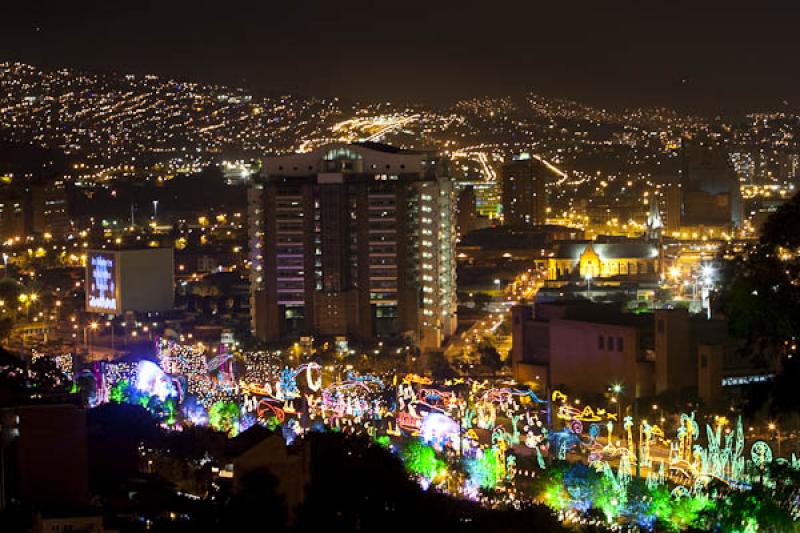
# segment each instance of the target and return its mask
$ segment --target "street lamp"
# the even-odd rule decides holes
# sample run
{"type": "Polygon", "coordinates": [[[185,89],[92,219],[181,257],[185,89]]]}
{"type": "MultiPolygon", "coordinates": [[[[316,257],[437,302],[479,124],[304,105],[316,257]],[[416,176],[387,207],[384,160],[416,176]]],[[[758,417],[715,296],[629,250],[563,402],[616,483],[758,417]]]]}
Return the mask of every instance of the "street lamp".
{"type": "Polygon", "coordinates": [[[617,408],[617,423],[618,427],[623,428],[620,420],[621,416],[621,403],[619,397],[624,392],[624,388],[620,383],[616,383],[609,386],[609,391],[612,393],[611,402],[616,404],[617,408]]]}
{"type": "Polygon", "coordinates": [[[105,326],[110,328],[111,336],[111,351],[113,355],[115,348],[115,330],[113,322],[109,320],[107,320],[105,324],[105,326]]]}
{"type": "Polygon", "coordinates": [[[26,321],[30,320],[29,316],[30,312],[30,306],[38,299],[38,295],[35,293],[21,293],[18,298],[20,302],[25,306],[26,314],[26,321]]]}
{"type": "Polygon", "coordinates": [[[591,300],[591,287],[592,273],[588,271],[585,275],[585,278],[587,282],[587,294],[589,299],[591,300]]]}
{"type": "Polygon", "coordinates": [[[702,296],[703,304],[707,310],[707,319],[711,320],[711,312],[710,293],[713,288],[714,276],[714,268],[709,264],[704,264],[701,269],[701,273],[703,282],[702,291],[702,296]]]}
{"type": "Polygon", "coordinates": [[[702,265],[702,274],[704,281],[706,285],[711,285],[713,280],[714,270],[710,264],[702,265]]]}
{"type": "Polygon", "coordinates": [[[780,429],[775,422],[770,422],[768,425],[768,430],[776,432],[777,446],[777,451],[779,458],[781,455],[781,440],[780,429]]]}
{"type": "Polygon", "coordinates": [[[99,326],[99,325],[95,320],[83,328],[84,334],[84,344],[90,356],[92,353],[93,335],[99,326]],[[91,335],[87,334],[87,329],[92,331],[91,335]]]}

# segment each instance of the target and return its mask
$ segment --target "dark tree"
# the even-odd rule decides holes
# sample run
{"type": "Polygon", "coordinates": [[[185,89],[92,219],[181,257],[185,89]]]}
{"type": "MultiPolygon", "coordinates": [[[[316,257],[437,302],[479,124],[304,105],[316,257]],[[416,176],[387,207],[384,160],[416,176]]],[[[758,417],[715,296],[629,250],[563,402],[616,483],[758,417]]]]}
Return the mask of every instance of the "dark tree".
{"type": "Polygon", "coordinates": [[[0,278],[0,300],[4,301],[6,305],[12,308],[16,305],[17,300],[22,290],[21,285],[13,279],[8,277],[0,278]]]}
{"type": "Polygon", "coordinates": [[[429,362],[431,375],[435,380],[442,381],[453,378],[458,376],[458,375],[442,352],[437,351],[431,353],[429,362]]]}
{"type": "Polygon", "coordinates": [[[483,343],[479,346],[478,350],[480,354],[480,364],[486,367],[491,371],[493,375],[503,367],[503,363],[500,354],[494,346],[488,343],[483,343]]]}
{"type": "Polygon", "coordinates": [[[479,311],[485,311],[489,303],[491,303],[491,297],[487,293],[479,292],[475,294],[473,300],[475,305],[475,309],[479,311]]]}
{"type": "Polygon", "coordinates": [[[424,493],[408,476],[400,460],[379,446],[372,445],[367,439],[330,433],[326,434],[312,434],[309,438],[311,449],[311,480],[304,503],[298,513],[297,530],[302,531],[394,531],[413,523],[423,523],[432,530],[448,530],[444,519],[445,509],[438,513],[425,502],[424,493]]]}
{"type": "Polygon", "coordinates": [[[241,481],[241,489],[230,500],[224,511],[224,529],[232,531],[243,531],[250,530],[254,525],[261,524],[268,527],[269,531],[277,532],[286,531],[287,511],[284,499],[278,492],[278,480],[267,469],[260,469],[245,473],[241,481]]]}
{"type": "Polygon", "coordinates": [[[726,250],[723,256],[722,280],[719,301],[730,321],[733,334],[755,343],[756,348],[779,346],[789,337],[800,335],[800,222],[800,195],[796,195],[767,219],[757,242],[738,250],[735,245],[726,250]]]}
{"type": "Polygon", "coordinates": [[[0,320],[0,339],[6,339],[11,333],[14,324],[13,320],[9,317],[2,317],[0,320]]]}
{"type": "Polygon", "coordinates": [[[796,349],[800,336],[800,195],[796,195],[765,221],[759,241],[748,245],[734,244],[723,251],[720,290],[716,301],[729,321],[731,333],[744,341],[744,350],[757,364],[771,366],[779,362],[783,371],[768,391],[752,388],[748,410],[754,412],[767,403],[774,414],[796,410],[800,402],[791,401],[793,384],[800,378],[800,367],[797,363],[796,349]]]}
{"type": "Polygon", "coordinates": [[[139,445],[153,446],[159,442],[161,433],[155,421],[149,412],[137,405],[109,403],[88,411],[90,482],[95,489],[102,489],[120,485],[128,477],[137,473],[139,464],[139,445]]]}

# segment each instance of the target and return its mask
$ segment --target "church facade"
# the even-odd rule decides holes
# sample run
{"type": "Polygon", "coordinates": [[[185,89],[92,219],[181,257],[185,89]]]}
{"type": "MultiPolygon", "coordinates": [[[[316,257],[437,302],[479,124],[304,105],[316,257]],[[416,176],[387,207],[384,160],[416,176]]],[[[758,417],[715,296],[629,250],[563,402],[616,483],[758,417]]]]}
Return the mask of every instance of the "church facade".
{"type": "Polygon", "coordinates": [[[656,277],[661,271],[658,246],[653,242],[625,240],[612,242],[574,241],[558,243],[548,257],[537,262],[539,267],[546,270],[548,281],[591,278],[596,279],[624,278],[633,277],[637,278],[656,277]]]}

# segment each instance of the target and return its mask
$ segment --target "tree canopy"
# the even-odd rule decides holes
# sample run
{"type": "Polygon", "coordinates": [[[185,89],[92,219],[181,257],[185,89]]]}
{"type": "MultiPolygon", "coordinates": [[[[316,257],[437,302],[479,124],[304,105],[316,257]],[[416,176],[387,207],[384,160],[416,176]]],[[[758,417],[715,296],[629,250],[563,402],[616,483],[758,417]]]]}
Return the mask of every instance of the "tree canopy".
{"type": "Polygon", "coordinates": [[[800,335],[800,251],[800,195],[796,195],[768,218],[763,227],[759,240],[751,244],[733,244],[726,249],[723,255],[719,302],[730,322],[732,334],[765,347],[769,345],[784,346],[786,340],[800,335]]]}
{"type": "MultiPolygon", "coordinates": [[[[752,243],[732,243],[723,251],[720,290],[717,297],[717,303],[729,321],[731,334],[744,341],[744,349],[763,365],[771,365],[780,360],[784,375],[774,383],[770,395],[758,394],[760,404],[786,396],[779,389],[782,382],[792,383],[800,374],[800,368],[792,362],[800,335],[800,193],[783,205],[767,219],[762,229],[760,238],[752,243]]],[[[773,402],[773,409],[780,409],[786,402],[773,402]]]]}

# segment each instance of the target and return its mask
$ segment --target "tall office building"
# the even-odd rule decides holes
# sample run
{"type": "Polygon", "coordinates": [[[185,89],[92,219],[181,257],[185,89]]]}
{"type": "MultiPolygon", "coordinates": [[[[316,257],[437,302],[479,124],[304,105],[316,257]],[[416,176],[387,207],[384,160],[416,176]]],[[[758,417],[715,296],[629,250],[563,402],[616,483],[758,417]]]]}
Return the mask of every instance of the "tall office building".
{"type": "Polygon", "coordinates": [[[743,220],[743,205],[738,178],[725,152],[719,147],[694,141],[684,141],[683,151],[684,165],[681,187],[682,191],[682,225],[725,225],[740,226],[743,220]]]}
{"type": "Polygon", "coordinates": [[[438,347],[456,328],[455,241],[456,236],[455,193],[446,162],[433,153],[406,151],[374,143],[346,145],[336,144],[307,153],[264,159],[262,173],[250,190],[249,228],[250,237],[252,329],[257,337],[272,342],[303,335],[347,335],[364,341],[382,337],[410,336],[424,348],[438,347]]]}
{"type": "Polygon", "coordinates": [[[38,183],[32,186],[30,192],[31,210],[31,217],[30,226],[31,232],[39,234],[48,233],[59,236],[66,235],[70,230],[70,223],[67,206],[67,197],[65,185],[63,179],[56,179],[46,183],[38,183]]]}
{"type": "Polygon", "coordinates": [[[477,226],[477,206],[474,185],[465,185],[458,195],[457,206],[457,227],[459,236],[463,236],[475,230],[477,226]]]}
{"type": "Polygon", "coordinates": [[[681,227],[682,197],[680,184],[676,182],[668,182],[663,186],[664,214],[664,228],[667,233],[671,235],[672,233],[679,232],[681,227]]]}
{"type": "Polygon", "coordinates": [[[3,190],[0,194],[0,240],[4,241],[15,238],[22,238],[26,236],[25,212],[25,200],[23,195],[14,191],[3,190]]]}
{"type": "Polygon", "coordinates": [[[475,209],[478,216],[486,218],[490,220],[496,220],[500,218],[502,214],[502,208],[501,189],[499,181],[494,180],[492,181],[463,181],[459,182],[459,186],[464,187],[472,187],[475,200],[475,209]]]}
{"type": "Polygon", "coordinates": [[[546,215],[546,185],[550,171],[542,162],[531,157],[527,154],[520,154],[504,164],[502,168],[502,199],[504,219],[504,224],[511,226],[526,226],[545,223],[546,215]]]}

